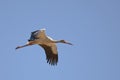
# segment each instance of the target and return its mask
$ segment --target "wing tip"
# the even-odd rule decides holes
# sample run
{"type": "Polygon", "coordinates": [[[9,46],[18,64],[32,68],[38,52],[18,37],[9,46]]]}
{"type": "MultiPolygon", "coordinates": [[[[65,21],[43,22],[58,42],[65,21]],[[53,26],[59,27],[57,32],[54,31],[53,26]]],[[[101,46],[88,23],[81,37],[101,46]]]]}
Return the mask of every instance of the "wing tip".
{"type": "Polygon", "coordinates": [[[57,65],[58,61],[58,55],[54,55],[56,54],[52,55],[52,57],[47,56],[47,59],[46,57],[47,63],[48,63],[53,66],[56,65],[57,65]]]}

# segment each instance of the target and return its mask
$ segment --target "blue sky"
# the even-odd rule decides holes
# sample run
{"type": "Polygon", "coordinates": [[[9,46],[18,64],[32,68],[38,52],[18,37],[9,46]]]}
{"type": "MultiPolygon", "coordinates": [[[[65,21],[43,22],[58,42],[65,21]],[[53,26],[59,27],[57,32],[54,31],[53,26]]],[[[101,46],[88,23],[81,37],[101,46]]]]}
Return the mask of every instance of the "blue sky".
{"type": "Polygon", "coordinates": [[[0,34],[1,38],[0,43],[0,80],[120,80],[120,21],[120,0],[58,0],[1,0],[0,2],[0,34]],[[54,39],[58,40],[63,39],[67,40],[74,44],[73,46],[62,44],[58,44],[59,57],[59,61],[57,66],[51,66],[48,64],[46,62],[44,51],[42,48],[36,45],[24,48],[16,51],[15,47],[26,43],[30,36],[30,33],[35,30],[41,29],[42,28],[46,28],[46,33],[54,39]]]}

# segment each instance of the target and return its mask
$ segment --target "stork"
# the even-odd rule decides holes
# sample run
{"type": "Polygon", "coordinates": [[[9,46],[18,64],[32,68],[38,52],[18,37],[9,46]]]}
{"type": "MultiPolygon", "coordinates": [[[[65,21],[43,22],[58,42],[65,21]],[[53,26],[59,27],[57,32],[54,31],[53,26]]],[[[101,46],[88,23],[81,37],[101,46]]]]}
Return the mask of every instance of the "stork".
{"type": "Polygon", "coordinates": [[[26,44],[22,46],[17,46],[16,49],[22,48],[28,46],[34,45],[37,44],[43,48],[45,52],[46,56],[47,63],[51,64],[52,65],[57,65],[58,61],[58,53],[56,43],[63,43],[67,44],[72,45],[72,44],[64,40],[54,40],[50,37],[46,35],[45,30],[46,29],[40,29],[42,30],[38,30],[31,32],[31,34],[30,38],[26,44]]]}

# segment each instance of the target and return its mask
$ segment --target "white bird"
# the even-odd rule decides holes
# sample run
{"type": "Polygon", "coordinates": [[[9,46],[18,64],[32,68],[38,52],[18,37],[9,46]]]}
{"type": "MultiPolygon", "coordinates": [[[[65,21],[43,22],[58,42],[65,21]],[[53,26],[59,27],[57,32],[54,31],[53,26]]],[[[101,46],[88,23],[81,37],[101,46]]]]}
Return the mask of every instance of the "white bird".
{"type": "Polygon", "coordinates": [[[64,40],[54,40],[48,36],[46,35],[45,30],[46,29],[40,29],[42,30],[37,30],[33,32],[31,32],[31,36],[27,43],[28,44],[26,44],[22,46],[17,46],[16,49],[23,48],[24,47],[33,45],[38,44],[39,45],[45,50],[47,63],[48,63],[52,65],[57,65],[58,61],[58,53],[56,43],[63,43],[67,44],[72,45],[72,44],[64,40]]]}

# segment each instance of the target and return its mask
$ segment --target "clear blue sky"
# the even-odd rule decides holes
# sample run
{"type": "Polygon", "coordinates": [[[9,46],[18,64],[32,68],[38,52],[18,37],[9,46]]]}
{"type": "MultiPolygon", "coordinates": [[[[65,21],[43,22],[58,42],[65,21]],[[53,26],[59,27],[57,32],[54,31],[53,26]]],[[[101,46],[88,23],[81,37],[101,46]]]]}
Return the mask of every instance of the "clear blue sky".
{"type": "Polygon", "coordinates": [[[4,0],[0,0],[0,37],[1,35],[0,42],[0,80],[120,80],[120,0],[58,0],[4,0]],[[30,32],[37,30],[45,27],[48,35],[57,40],[62,39],[68,40],[74,44],[74,46],[71,46],[63,44],[58,44],[59,58],[59,62],[57,66],[51,66],[48,64],[46,62],[44,51],[42,48],[36,45],[24,48],[16,51],[15,48],[16,46],[25,44],[30,36],[30,32]]]}

